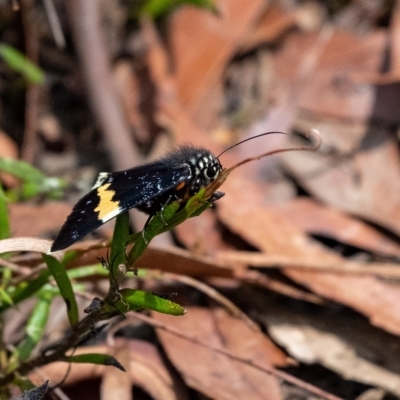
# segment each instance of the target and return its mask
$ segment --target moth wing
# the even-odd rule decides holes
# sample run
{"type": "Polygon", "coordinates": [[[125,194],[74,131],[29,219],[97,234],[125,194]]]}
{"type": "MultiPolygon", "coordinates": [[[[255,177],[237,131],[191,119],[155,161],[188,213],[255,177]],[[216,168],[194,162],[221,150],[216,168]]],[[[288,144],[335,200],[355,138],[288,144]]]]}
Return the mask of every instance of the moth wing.
{"type": "Polygon", "coordinates": [[[52,245],[50,252],[61,250],[67,247],[121,213],[145,203],[155,197],[172,189],[190,176],[190,169],[185,165],[174,167],[169,167],[162,163],[154,163],[123,171],[101,175],[91,191],[79,200],[65,222],[52,245]]]}

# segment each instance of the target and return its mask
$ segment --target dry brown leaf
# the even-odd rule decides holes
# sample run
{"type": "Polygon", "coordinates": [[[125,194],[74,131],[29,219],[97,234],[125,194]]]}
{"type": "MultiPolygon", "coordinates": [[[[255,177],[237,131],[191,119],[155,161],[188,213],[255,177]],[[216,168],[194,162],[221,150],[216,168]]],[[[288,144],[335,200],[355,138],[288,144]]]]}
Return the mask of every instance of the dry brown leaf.
{"type": "Polygon", "coordinates": [[[249,51],[261,45],[275,40],[286,31],[296,26],[296,16],[295,12],[287,12],[279,5],[273,4],[265,10],[258,19],[254,26],[250,31],[244,40],[240,49],[241,52],[249,51]]]}
{"type": "MultiPolygon", "coordinates": [[[[158,334],[171,361],[180,372],[184,380],[187,384],[214,399],[236,399],[241,398],[262,399],[281,399],[278,383],[274,378],[247,365],[231,360],[227,357],[159,329],[158,334]]],[[[286,358],[262,333],[253,331],[242,321],[231,317],[222,309],[212,310],[190,307],[184,318],[174,318],[174,327],[187,334],[208,342],[214,346],[220,346],[234,354],[266,366],[277,365],[285,366],[286,358]]],[[[154,318],[162,322],[170,321],[171,317],[161,314],[153,314],[154,318]]]]}
{"type": "Polygon", "coordinates": [[[0,130],[0,157],[5,158],[14,158],[14,159],[18,157],[18,148],[16,143],[12,140],[10,136],[6,134],[3,130],[0,130]]]}
{"type": "Polygon", "coordinates": [[[285,163],[291,172],[308,191],[324,202],[340,209],[362,217],[393,231],[398,235],[400,234],[400,161],[397,142],[395,138],[382,130],[364,131],[361,127],[351,130],[339,129],[337,125],[333,125],[329,130],[322,131],[323,145],[320,152],[313,154],[292,153],[284,156],[285,163]]]}
{"type": "Polygon", "coordinates": [[[396,396],[400,396],[400,376],[384,368],[357,355],[354,349],[344,341],[334,335],[310,326],[302,325],[288,324],[274,325],[270,326],[269,331],[274,340],[287,350],[289,354],[301,362],[309,364],[316,363],[324,365],[327,368],[336,372],[348,380],[352,380],[383,388],[396,396]]]}
{"type": "MultiPolygon", "coordinates": [[[[377,30],[368,35],[358,36],[349,32],[340,31],[335,32],[320,58],[318,68],[313,72],[313,77],[303,89],[299,101],[299,107],[320,116],[365,121],[371,117],[375,99],[375,90],[372,85],[353,82],[349,79],[349,74],[356,71],[371,72],[377,72],[382,64],[387,41],[387,32],[377,30]]],[[[276,83],[278,87],[296,84],[298,60],[307,52],[311,44],[315,42],[316,34],[300,34],[296,33],[286,40],[285,45],[282,50],[275,58],[276,83]]]]}
{"type": "Polygon", "coordinates": [[[106,399],[131,400],[132,398],[131,392],[132,390],[132,384],[131,377],[133,374],[131,370],[132,366],[130,362],[131,355],[129,351],[127,351],[127,343],[124,341],[120,341],[113,349],[112,356],[116,358],[121,365],[125,368],[126,372],[120,370],[116,368],[105,368],[103,374],[101,388],[101,394],[102,398],[106,399]]]}
{"type": "MultiPolygon", "coordinates": [[[[240,235],[252,245],[264,252],[285,256],[289,255],[300,263],[310,261],[320,260],[326,263],[338,263],[342,258],[332,252],[326,250],[310,239],[284,216],[273,209],[261,204],[260,187],[248,181],[239,181],[240,175],[235,180],[231,179],[226,181],[224,186],[227,190],[227,195],[219,204],[218,213],[224,223],[234,232],[240,235]]],[[[396,305],[400,300],[400,288],[396,285],[381,281],[373,277],[347,276],[325,272],[302,271],[286,268],[281,271],[294,280],[318,294],[349,306],[368,316],[372,323],[393,333],[400,334],[400,310],[396,305]]]]}
{"type": "Polygon", "coordinates": [[[364,318],[351,312],[346,311],[336,312],[333,319],[331,310],[316,309],[300,310],[295,307],[289,307],[279,300],[275,301],[269,298],[270,303],[267,309],[262,305],[265,299],[261,298],[258,302],[259,317],[275,341],[285,347],[294,358],[307,364],[320,363],[329,369],[334,370],[346,379],[384,388],[393,394],[399,395],[400,385],[400,377],[398,365],[399,352],[398,339],[394,336],[370,326],[364,318]],[[382,348],[382,343],[386,344],[382,348]],[[375,363],[378,358],[379,363],[375,363]]]}
{"type": "Polygon", "coordinates": [[[281,213],[300,229],[310,234],[315,234],[331,238],[344,243],[382,255],[400,257],[400,247],[398,244],[367,224],[331,207],[327,207],[308,198],[304,197],[300,197],[288,202],[276,206],[275,210],[281,213]]]}
{"type": "MultiPolygon", "coordinates": [[[[0,130],[0,158],[8,158],[17,159],[19,153],[18,148],[16,144],[4,131],[0,130]]],[[[15,187],[20,183],[19,179],[9,174],[4,173],[0,171],[0,181],[4,183],[8,187],[15,187]]]]}
{"type": "Polygon", "coordinates": [[[23,236],[30,236],[43,237],[47,236],[51,233],[57,232],[63,224],[71,211],[71,205],[66,203],[49,201],[38,205],[25,203],[15,203],[9,205],[9,212],[11,229],[12,235],[16,237],[23,236]]]}
{"type": "MultiPolygon", "coordinates": [[[[119,339],[115,341],[115,348],[104,345],[86,347],[77,349],[74,354],[76,355],[90,353],[108,354],[114,356],[123,364],[123,359],[127,359],[129,365],[125,365],[126,373],[118,370],[118,373],[126,375],[121,378],[121,375],[118,379],[123,379],[123,391],[120,392],[118,387],[114,387],[115,392],[112,392],[111,381],[107,382],[107,391],[103,393],[102,398],[131,398],[126,395],[131,396],[132,386],[136,385],[141,387],[151,395],[154,399],[161,400],[175,400],[186,399],[185,390],[177,379],[173,377],[160,356],[156,347],[150,343],[137,340],[129,340],[119,339]],[[117,357],[124,351],[127,357],[117,357]]],[[[58,383],[65,378],[64,386],[74,385],[89,380],[97,378],[110,379],[105,377],[109,374],[110,367],[88,364],[72,364],[56,362],[45,366],[41,370],[41,375],[39,376],[34,372],[30,374],[30,378],[35,382],[41,382],[43,379],[43,373],[50,379],[51,385],[58,383]]]]}
{"type": "MultiPolygon", "coordinates": [[[[136,263],[135,267],[139,268],[153,269],[158,270],[196,277],[210,276],[226,278],[232,277],[234,272],[234,265],[227,266],[223,264],[218,264],[214,262],[213,258],[199,255],[194,255],[189,251],[175,247],[162,248],[158,248],[150,246],[143,254],[136,263]]],[[[69,264],[69,267],[74,267],[98,263],[99,257],[107,258],[107,249],[103,247],[84,251],[84,253],[69,264]]],[[[77,250],[89,248],[87,246],[90,242],[92,246],[99,243],[92,241],[85,244],[79,244],[70,248],[77,250]]]]}
{"type": "Polygon", "coordinates": [[[143,113],[143,104],[141,104],[143,93],[142,95],[138,76],[135,75],[130,61],[124,60],[120,60],[114,67],[114,77],[116,85],[126,117],[134,130],[136,139],[140,142],[143,143],[149,140],[149,128],[147,125],[146,117],[143,113]]]}
{"type": "Polygon", "coordinates": [[[194,145],[202,145],[212,150],[208,140],[201,140],[206,138],[206,134],[195,124],[188,114],[183,108],[177,94],[175,78],[169,67],[169,60],[168,53],[158,33],[154,24],[149,20],[144,20],[141,25],[142,31],[142,35],[147,47],[147,61],[151,78],[157,90],[157,96],[156,100],[157,112],[156,119],[159,124],[167,127],[174,135],[177,142],[181,142],[187,141],[188,134],[190,134],[190,143],[194,145]]]}
{"type": "Polygon", "coordinates": [[[217,222],[214,213],[210,212],[204,212],[200,218],[192,218],[187,220],[182,224],[176,227],[174,231],[178,239],[185,247],[189,249],[195,254],[209,254],[215,251],[228,248],[222,239],[220,232],[217,226],[217,222]]]}
{"type": "Polygon", "coordinates": [[[270,43],[276,41],[281,36],[292,29],[298,26],[303,27],[308,30],[313,29],[320,25],[324,17],[324,10],[316,3],[309,2],[301,6],[297,5],[288,10],[283,8],[281,4],[276,3],[271,5],[260,17],[254,27],[249,33],[241,47],[240,52],[248,52],[266,43],[270,43]]]}
{"type": "MultiPolygon", "coordinates": [[[[395,7],[391,15],[390,34],[390,54],[389,58],[390,66],[390,70],[387,72],[375,71],[377,72],[364,72],[352,73],[351,77],[354,81],[359,82],[370,83],[378,85],[387,85],[396,84],[400,79],[400,45],[398,39],[400,32],[400,7],[395,7]]],[[[398,90],[397,84],[394,88],[398,90]]]]}
{"type": "Polygon", "coordinates": [[[219,80],[229,60],[237,50],[255,24],[258,17],[266,6],[266,2],[261,0],[252,0],[244,2],[237,0],[217,0],[216,5],[219,15],[214,15],[208,11],[197,8],[182,8],[173,15],[169,24],[169,41],[173,55],[178,97],[183,106],[193,118],[202,107],[206,107],[210,94],[219,80]]]}
{"type": "Polygon", "coordinates": [[[163,249],[150,248],[140,257],[135,266],[139,268],[146,268],[157,269],[168,272],[197,277],[206,276],[232,277],[233,272],[233,268],[229,268],[225,266],[214,263],[212,258],[203,256],[196,256],[188,251],[174,247],[170,247],[166,249],[162,248],[163,249]],[[168,263],[164,262],[168,259],[168,263]]]}
{"type": "Polygon", "coordinates": [[[346,379],[355,380],[398,392],[399,388],[400,372],[398,361],[400,354],[397,337],[370,325],[362,316],[348,310],[316,307],[299,308],[295,303],[291,306],[278,299],[273,299],[267,293],[256,300],[256,305],[253,301],[253,311],[258,310],[257,319],[262,321],[277,343],[283,344],[295,358],[306,363],[322,363],[328,368],[334,370],[346,379]],[[268,301],[268,307],[264,306],[268,301]]]}

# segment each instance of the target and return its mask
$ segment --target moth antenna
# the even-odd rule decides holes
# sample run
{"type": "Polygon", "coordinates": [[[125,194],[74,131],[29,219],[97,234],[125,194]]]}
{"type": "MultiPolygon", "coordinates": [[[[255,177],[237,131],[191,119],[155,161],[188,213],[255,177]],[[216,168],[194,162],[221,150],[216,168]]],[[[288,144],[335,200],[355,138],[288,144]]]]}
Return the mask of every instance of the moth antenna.
{"type": "Polygon", "coordinates": [[[270,132],[266,132],[243,140],[229,147],[222,152],[216,157],[218,158],[229,150],[243,143],[257,138],[271,134],[283,134],[288,135],[287,133],[278,131],[272,131],[270,132]]]}
{"type": "MultiPolygon", "coordinates": [[[[242,165],[252,161],[258,160],[267,156],[280,153],[292,151],[311,151],[316,152],[320,147],[322,143],[321,135],[317,129],[312,129],[305,135],[308,139],[310,137],[315,143],[311,146],[298,146],[280,149],[270,151],[257,156],[245,159],[229,168],[226,170],[230,172],[229,173],[233,170],[242,165]]],[[[282,132],[268,132],[265,134],[273,133],[284,133],[282,132]]],[[[251,139],[251,138],[244,140],[246,141],[251,139]]],[[[257,136],[263,136],[264,134],[257,136]]]]}

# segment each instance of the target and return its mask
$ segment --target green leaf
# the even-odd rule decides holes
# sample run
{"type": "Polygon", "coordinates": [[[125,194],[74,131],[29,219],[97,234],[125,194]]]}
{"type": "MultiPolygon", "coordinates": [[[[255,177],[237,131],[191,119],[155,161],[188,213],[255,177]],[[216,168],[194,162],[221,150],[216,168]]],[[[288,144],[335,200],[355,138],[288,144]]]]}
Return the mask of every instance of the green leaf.
{"type": "Polygon", "coordinates": [[[28,163],[23,161],[10,158],[6,157],[2,157],[0,160],[0,170],[1,170],[10,174],[25,181],[41,181],[47,177],[39,170],[28,163]]]}
{"type": "Polygon", "coordinates": [[[147,0],[144,4],[141,9],[141,14],[150,17],[154,19],[165,15],[171,12],[176,8],[183,5],[190,5],[199,7],[207,9],[216,12],[216,6],[214,0],[147,0]]]}
{"type": "Polygon", "coordinates": [[[53,294],[46,291],[43,291],[39,296],[39,300],[34,309],[27,323],[26,330],[26,336],[23,340],[17,347],[14,355],[18,360],[20,362],[26,361],[29,357],[41,338],[47,322],[50,310],[51,302],[54,296],[53,294]]]}
{"type": "Polygon", "coordinates": [[[76,250],[70,250],[66,251],[62,260],[62,262],[64,265],[68,265],[69,263],[73,261],[81,255],[81,252],[80,252],[76,250]]]}
{"type": "Polygon", "coordinates": [[[0,287],[0,305],[2,305],[4,303],[9,305],[9,306],[13,305],[13,301],[11,297],[4,289],[0,287]]]}
{"type": "Polygon", "coordinates": [[[188,201],[183,209],[176,213],[169,219],[167,224],[163,226],[159,233],[163,233],[172,229],[185,221],[185,220],[194,216],[199,216],[203,212],[213,206],[208,200],[210,199],[206,197],[206,189],[204,188],[191,198],[188,201]]]}
{"type": "Polygon", "coordinates": [[[2,187],[0,183],[0,240],[3,239],[10,237],[10,226],[8,214],[7,204],[7,200],[2,187]]]}
{"type": "Polygon", "coordinates": [[[34,64],[23,54],[19,51],[12,47],[6,44],[0,44],[0,56],[8,65],[12,69],[22,74],[26,79],[32,83],[40,84],[44,83],[44,73],[39,67],[34,64]]]}
{"type": "Polygon", "coordinates": [[[183,222],[190,217],[199,215],[212,206],[206,194],[206,189],[202,189],[188,201],[183,209],[179,211],[178,210],[181,204],[177,201],[170,204],[153,216],[148,224],[141,233],[132,235],[129,239],[129,242],[134,241],[134,245],[127,256],[127,268],[130,269],[148,246],[149,242],[158,234],[163,233],[172,229],[183,222]]]}
{"type": "Polygon", "coordinates": [[[181,203],[175,201],[168,205],[163,209],[153,216],[144,230],[143,230],[141,235],[137,237],[134,245],[130,251],[127,258],[127,265],[128,269],[132,266],[143,253],[152,239],[161,232],[162,229],[165,228],[166,222],[169,221],[179,208],[181,203]]]}
{"type": "Polygon", "coordinates": [[[28,199],[40,194],[46,194],[51,197],[54,198],[60,197],[64,188],[66,187],[66,183],[63,179],[50,177],[46,177],[43,173],[26,162],[9,158],[0,158],[0,170],[8,173],[20,179],[24,182],[21,188],[13,190],[7,192],[8,197],[13,200],[24,199],[28,199]]]}
{"type": "Polygon", "coordinates": [[[107,276],[109,273],[109,271],[105,269],[102,265],[103,264],[97,264],[95,265],[85,266],[72,269],[67,271],[69,279],[73,279],[86,278],[90,276],[95,275],[107,276]]]}
{"type": "Polygon", "coordinates": [[[89,354],[73,355],[75,356],[66,357],[65,360],[60,361],[65,361],[73,363],[87,363],[99,365],[112,366],[117,368],[125,372],[124,367],[113,357],[109,355],[93,353],[87,353],[89,354]]]}
{"type": "MultiPolygon", "coordinates": [[[[20,283],[16,289],[12,292],[9,290],[6,292],[9,293],[13,303],[15,305],[24,300],[31,297],[47,283],[50,275],[51,275],[49,270],[43,271],[35,280],[20,283]]],[[[0,305],[0,313],[9,308],[11,306],[8,304],[4,304],[4,303],[0,305]]]]}
{"type": "Polygon", "coordinates": [[[68,318],[71,325],[73,327],[78,324],[79,320],[79,315],[78,308],[75,296],[73,290],[72,285],[64,265],[51,255],[43,254],[43,258],[55,280],[60,291],[60,293],[66,303],[67,309],[68,318]]]}
{"type": "Polygon", "coordinates": [[[170,315],[179,316],[184,315],[186,311],[183,307],[176,303],[169,300],[148,292],[126,288],[120,291],[121,299],[115,304],[121,311],[125,312],[142,309],[147,309],[170,315]]]}

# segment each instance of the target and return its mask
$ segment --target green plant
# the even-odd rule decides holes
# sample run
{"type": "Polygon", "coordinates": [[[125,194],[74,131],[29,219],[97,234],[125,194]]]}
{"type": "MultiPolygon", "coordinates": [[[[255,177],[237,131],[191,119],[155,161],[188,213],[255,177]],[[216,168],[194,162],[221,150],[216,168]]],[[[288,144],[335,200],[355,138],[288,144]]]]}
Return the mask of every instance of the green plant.
{"type": "MultiPolygon", "coordinates": [[[[76,251],[67,251],[61,260],[57,259],[55,254],[42,254],[46,269],[40,268],[33,274],[23,279],[12,279],[10,269],[5,266],[1,266],[0,305],[0,322],[7,308],[14,307],[26,299],[36,299],[36,303],[27,322],[23,339],[10,351],[6,349],[4,344],[0,339],[0,395],[5,393],[7,384],[14,384],[25,390],[34,387],[24,379],[32,369],[57,361],[109,365],[123,369],[119,362],[111,356],[100,354],[70,355],[69,351],[75,348],[82,339],[92,332],[94,325],[100,321],[107,320],[116,315],[122,315],[131,310],[146,309],[177,316],[185,314],[184,308],[176,303],[151,293],[130,288],[121,288],[122,282],[127,273],[136,273],[135,263],[155,236],[176,226],[188,218],[199,214],[210,207],[208,200],[215,189],[207,187],[190,199],[182,210],[179,202],[172,202],[152,218],[142,232],[129,236],[129,219],[126,213],[117,217],[113,236],[110,243],[110,256],[108,260],[93,266],[68,269],[69,265],[81,254],[76,251]],[[64,300],[71,329],[69,334],[62,343],[54,347],[52,352],[34,356],[34,351],[38,348],[47,324],[51,304],[55,297],[60,295],[64,300]],[[74,282],[77,277],[86,277],[95,274],[108,275],[109,291],[102,299],[95,298],[90,306],[85,311],[89,314],[80,321],[75,292],[82,288],[82,284],[74,282]],[[133,243],[129,251],[126,249],[133,243]]],[[[0,192],[0,230],[5,238],[9,233],[9,229],[5,203],[6,193],[0,192]]],[[[8,167],[8,162],[0,161],[0,169],[9,172],[19,171],[8,167]]],[[[44,178],[23,164],[18,167],[27,168],[35,179],[44,178]]],[[[35,194],[41,192],[34,189],[35,194]]]]}
{"type": "Polygon", "coordinates": [[[32,83],[40,84],[44,82],[44,74],[42,70],[28,59],[27,59],[25,55],[13,47],[3,43],[0,43],[0,56],[9,67],[13,70],[22,74],[25,78],[27,80],[32,83]]]}

